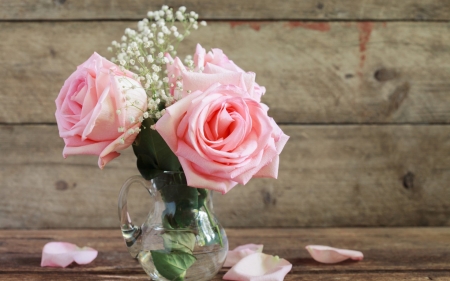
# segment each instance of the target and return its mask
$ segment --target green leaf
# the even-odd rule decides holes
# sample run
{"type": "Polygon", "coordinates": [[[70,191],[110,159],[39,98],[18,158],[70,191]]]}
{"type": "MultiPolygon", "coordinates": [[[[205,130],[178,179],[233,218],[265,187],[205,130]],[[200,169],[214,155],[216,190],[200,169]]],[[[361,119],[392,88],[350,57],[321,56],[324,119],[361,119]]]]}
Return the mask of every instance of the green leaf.
{"type": "Polygon", "coordinates": [[[163,197],[164,202],[176,202],[180,201],[184,199],[189,199],[190,202],[191,200],[192,206],[193,206],[197,208],[197,203],[198,193],[196,188],[194,188],[190,187],[185,184],[169,184],[160,188],[161,194],[163,197]]]}
{"type": "MultiPolygon", "coordinates": [[[[197,198],[187,198],[177,202],[176,207],[176,213],[175,211],[174,219],[179,227],[183,228],[191,225],[193,221],[196,217],[198,213],[197,204],[197,198]]],[[[195,195],[197,195],[196,192],[195,195]]]]}
{"type": "Polygon", "coordinates": [[[176,176],[177,177],[176,182],[180,182],[183,184],[169,184],[160,188],[161,194],[166,206],[166,209],[163,213],[163,222],[167,222],[174,228],[182,228],[190,226],[198,213],[198,192],[196,188],[189,187],[185,182],[185,178],[184,173],[176,176]],[[170,206],[173,208],[168,208],[170,206]]]}
{"type": "Polygon", "coordinates": [[[133,150],[138,159],[137,160],[137,166],[143,177],[148,180],[159,173],[155,171],[181,171],[181,165],[178,159],[158,132],[150,128],[155,123],[151,118],[147,118],[142,122],[141,129],[133,144],[133,150]]]}
{"type": "Polygon", "coordinates": [[[168,214],[165,212],[166,210],[163,212],[162,217],[162,224],[165,229],[173,229],[175,228],[171,225],[175,225],[175,224],[173,220],[173,215],[168,214]]]}
{"type": "Polygon", "coordinates": [[[184,231],[169,231],[162,234],[162,236],[164,243],[164,248],[168,251],[180,251],[192,254],[193,252],[196,240],[196,236],[192,232],[184,231]]]}
{"type": "Polygon", "coordinates": [[[156,269],[161,275],[169,280],[183,280],[186,273],[186,270],[192,266],[196,260],[195,256],[191,254],[179,251],[168,252],[164,250],[151,250],[152,259],[156,269]]]}
{"type": "Polygon", "coordinates": [[[152,168],[152,167],[156,167],[157,165],[152,163],[153,159],[147,155],[142,155],[142,154],[137,157],[137,167],[142,176],[147,180],[151,180],[151,179],[155,178],[161,174],[165,172],[164,171],[152,168]]]}

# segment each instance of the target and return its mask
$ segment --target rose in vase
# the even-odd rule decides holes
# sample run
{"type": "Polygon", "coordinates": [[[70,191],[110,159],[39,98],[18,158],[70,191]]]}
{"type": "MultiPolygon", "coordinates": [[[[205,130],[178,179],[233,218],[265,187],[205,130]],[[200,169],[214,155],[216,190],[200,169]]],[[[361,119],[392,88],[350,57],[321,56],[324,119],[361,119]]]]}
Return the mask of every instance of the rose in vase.
{"type": "Polygon", "coordinates": [[[255,83],[255,74],[244,72],[228,59],[218,48],[205,59],[204,50],[198,45],[195,60],[202,65],[206,65],[197,72],[187,71],[177,57],[172,64],[172,73],[181,74],[182,80],[183,98],[176,103],[166,109],[166,113],[156,124],[156,129],[179,160],[186,175],[188,185],[218,191],[224,194],[237,184],[245,184],[253,177],[277,177],[279,156],[289,137],[285,135],[273,120],[267,115],[268,107],[258,101],[265,89],[255,83]],[[226,66],[236,71],[232,71],[218,65],[226,66]]]}
{"type": "Polygon", "coordinates": [[[118,151],[125,149],[131,145],[140,129],[141,122],[139,121],[147,108],[147,96],[140,83],[132,78],[132,73],[128,71],[121,71],[117,65],[94,53],[87,61],[80,65],[77,69],[65,82],[56,100],[56,118],[60,135],[64,139],[65,145],[62,156],[81,154],[99,155],[98,165],[101,169],[110,161],[120,155],[118,151]]]}

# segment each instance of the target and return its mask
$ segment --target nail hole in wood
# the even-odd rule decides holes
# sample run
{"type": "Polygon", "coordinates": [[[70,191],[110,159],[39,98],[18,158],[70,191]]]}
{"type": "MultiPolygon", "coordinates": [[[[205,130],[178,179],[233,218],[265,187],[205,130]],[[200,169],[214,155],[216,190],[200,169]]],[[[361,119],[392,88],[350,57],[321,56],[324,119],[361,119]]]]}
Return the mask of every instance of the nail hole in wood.
{"type": "Polygon", "coordinates": [[[374,77],[377,81],[382,82],[386,81],[391,80],[397,77],[397,73],[394,70],[390,69],[382,68],[374,72],[374,77]]]}
{"type": "Polygon", "coordinates": [[[49,49],[51,57],[53,58],[56,57],[56,52],[51,46],[49,49]]]}
{"type": "Polygon", "coordinates": [[[273,197],[271,193],[267,191],[263,191],[262,195],[263,197],[263,201],[265,205],[276,205],[276,200],[277,202],[276,198],[273,197]]]}
{"type": "Polygon", "coordinates": [[[414,187],[414,174],[410,172],[408,172],[404,175],[403,180],[403,185],[405,189],[413,189],[414,187]]]}
{"type": "Polygon", "coordinates": [[[68,183],[62,180],[55,182],[55,186],[56,190],[63,191],[68,189],[68,183]]]}

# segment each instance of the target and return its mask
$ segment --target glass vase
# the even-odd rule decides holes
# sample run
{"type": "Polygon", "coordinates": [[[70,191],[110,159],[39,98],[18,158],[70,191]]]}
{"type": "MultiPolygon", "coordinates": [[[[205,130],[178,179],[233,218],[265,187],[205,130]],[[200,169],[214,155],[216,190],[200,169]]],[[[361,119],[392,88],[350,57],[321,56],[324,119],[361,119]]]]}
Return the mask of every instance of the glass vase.
{"type": "Polygon", "coordinates": [[[214,215],[211,190],[194,188],[188,186],[183,172],[165,172],[150,181],[146,180],[140,176],[133,176],[124,183],[119,196],[119,215],[121,223],[121,230],[127,247],[132,257],[137,258],[143,268],[152,280],[190,280],[194,281],[211,280],[221,268],[225,260],[228,249],[228,241],[225,231],[219,223],[214,215]],[[133,224],[127,210],[127,196],[129,188],[134,183],[139,183],[144,186],[152,198],[153,206],[146,220],[140,227],[133,224]]]}

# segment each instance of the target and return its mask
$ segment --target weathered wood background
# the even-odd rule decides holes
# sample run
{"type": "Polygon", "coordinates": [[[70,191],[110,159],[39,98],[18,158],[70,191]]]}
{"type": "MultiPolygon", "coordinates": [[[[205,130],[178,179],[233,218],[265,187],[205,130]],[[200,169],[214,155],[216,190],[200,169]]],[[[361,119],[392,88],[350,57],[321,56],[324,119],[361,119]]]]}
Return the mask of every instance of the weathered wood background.
{"type": "MultiPolygon", "coordinates": [[[[263,100],[271,107],[270,113],[291,138],[282,155],[278,180],[253,180],[246,186],[238,186],[225,196],[217,195],[215,201],[217,215],[225,227],[370,226],[450,226],[450,0],[345,0],[227,1],[173,0],[164,2],[174,7],[184,5],[198,12],[203,19],[210,20],[208,27],[194,33],[182,46],[182,54],[193,53],[197,41],[207,48],[219,47],[243,69],[256,72],[258,83],[268,88],[263,100]]],[[[65,79],[95,51],[107,57],[106,47],[151,10],[159,8],[163,1],[76,0],[0,0],[0,228],[83,228],[116,227],[118,223],[116,204],[119,189],[126,178],[137,173],[134,157],[130,149],[100,172],[93,156],[62,158],[63,141],[59,139],[54,114],[54,101],[65,79]]],[[[144,218],[150,201],[141,189],[137,189],[131,199],[133,215],[144,218]]]]}

